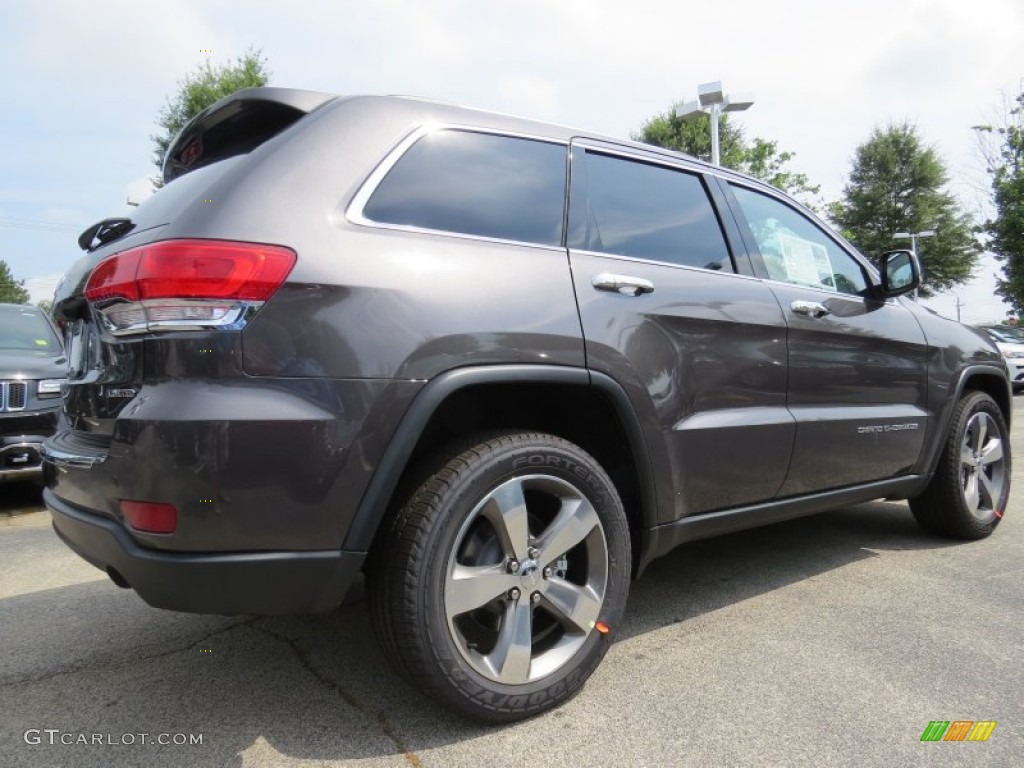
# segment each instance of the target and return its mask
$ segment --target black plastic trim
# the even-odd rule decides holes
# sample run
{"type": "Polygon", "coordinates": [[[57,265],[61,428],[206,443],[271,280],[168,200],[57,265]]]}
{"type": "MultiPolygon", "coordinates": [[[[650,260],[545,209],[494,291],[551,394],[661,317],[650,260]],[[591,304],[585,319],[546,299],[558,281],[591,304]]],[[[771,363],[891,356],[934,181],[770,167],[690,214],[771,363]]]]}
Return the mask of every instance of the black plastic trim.
{"type": "Polygon", "coordinates": [[[120,585],[127,584],[153,607],[194,613],[274,615],[330,611],[341,603],[362,566],[366,553],[334,550],[320,551],[286,551],[196,554],[148,550],[135,543],[121,524],[67,504],[47,488],[42,496],[52,515],[54,530],[66,544],[84,559],[109,574],[120,585]]]}
{"type": "Polygon", "coordinates": [[[647,441],[635,410],[626,392],[621,385],[604,373],[590,371],[591,385],[609,397],[625,430],[632,454],[637,464],[635,470],[639,480],[641,499],[640,519],[644,528],[654,527],[658,521],[659,499],[657,493],[657,487],[647,441]]]}
{"type": "Polygon", "coordinates": [[[914,475],[817,493],[812,495],[687,517],[673,523],[656,527],[645,532],[642,550],[645,556],[637,566],[640,572],[653,560],[664,555],[681,544],[827,511],[848,505],[889,497],[905,497],[909,491],[919,487],[921,476],[914,475]]]}
{"type": "Polygon", "coordinates": [[[759,277],[753,263],[749,246],[744,238],[735,212],[729,198],[732,192],[728,188],[726,181],[716,175],[709,173],[704,173],[704,179],[716,208],[716,212],[723,228],[738,273],[752,277],[759,277]]]}
{"type": "Polygon", "coordinates": [[[1004,413],[1007,429],[1011,427],[1013,395],[1012,385],[1009,381],[1004,370],[997,365],[972,365],[965,368],[960,372],[956,383],[954,396],[946,401],[946,407],[929,449],[932,454],[922,463],[926,469],[921,486],[911,497],[923,492],[924,488],[937,469],[946,437],[952,421],[956,403],[962,398],[968,379],[977,375],[989,377],[1000,378],[1006,381],[1007,390],[1006,401],[1011,407],[1004,413]]]}
{"type": "Polygon", "coordinates": [[[385,514],[392,495],[424,430],[437,408],[452,394],[466,387],[488,384],[549,383],[594,387],[609,397],[625,427],[632,452],[637,461],[643,507],[642,518],[645,527],[651,525],[656,518],[656,497],[654,480],[649,457],[639,421],[624,390],[610,377],[581,368],[553,366],[514,365],[470,367],[452,370],[433,379],[416,396],[391,439],[366,490],[347,533],[343,546],[345,550],[367,551],[385,514]]]}

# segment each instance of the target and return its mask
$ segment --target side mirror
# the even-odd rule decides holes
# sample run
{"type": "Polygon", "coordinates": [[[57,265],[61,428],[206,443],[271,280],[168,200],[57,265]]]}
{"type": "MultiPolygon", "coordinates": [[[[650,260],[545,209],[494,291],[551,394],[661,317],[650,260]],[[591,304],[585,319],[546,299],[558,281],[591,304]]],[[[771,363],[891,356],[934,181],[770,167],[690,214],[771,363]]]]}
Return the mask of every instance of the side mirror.
{"type": "Polygon", "coordinates": [[[883,253],[880,262],[881,284],[880,293],[887,298],[905,294],[919,287],[921,280],[921,269],[916,256],[911,250],[896,250],[883,253]]]}

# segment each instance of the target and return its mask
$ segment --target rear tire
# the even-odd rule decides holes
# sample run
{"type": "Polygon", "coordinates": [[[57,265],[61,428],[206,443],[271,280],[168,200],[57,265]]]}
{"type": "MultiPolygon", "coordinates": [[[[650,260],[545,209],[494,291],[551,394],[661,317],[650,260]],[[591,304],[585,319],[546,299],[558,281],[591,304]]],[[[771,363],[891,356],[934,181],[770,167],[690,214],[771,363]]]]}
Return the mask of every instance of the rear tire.
{"type": "Polygon", "coordinates": [[[988,394],[974,391],[966,393],[957,405],[936,472],[925,491],[919,497],[910,500],[910,507],[917,522],[927,531],[941,535],[963,539],[981,539],[991,534],[1003,516],[1009,494],[1011,471],[1011,451],[1006,424],[999,406],[988,394]]]}
{"type": "Polygon", "coordinates": [[[580,448],[560,438],[540,433],[480,434],[438,453],[423,466],[371,553],[368,592],[375,630],[388,658],[408,680],[462,714],[486,722],[506,722],[528,717],[556,706],[575,695],[600,662],[623,615],[631,571],[629,531],[617,490],[600,465],[580,448]]]}

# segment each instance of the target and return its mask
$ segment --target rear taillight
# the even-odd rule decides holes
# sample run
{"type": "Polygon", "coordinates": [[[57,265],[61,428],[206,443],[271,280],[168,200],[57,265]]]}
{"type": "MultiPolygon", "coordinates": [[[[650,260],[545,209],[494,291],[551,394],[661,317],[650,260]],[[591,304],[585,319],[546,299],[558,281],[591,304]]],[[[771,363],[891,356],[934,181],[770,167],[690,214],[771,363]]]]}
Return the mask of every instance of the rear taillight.
{"type": "Polygon", "coordinates": [[[175,533],[177,524],[177,510],[174,505],[166,503],[129,500],[120,500],[120,508],[126,520],[133,529],[143,532],[165,534],[175,533]]]}
{"type": "Polygon", "coordinates": [[[91,274],[84,292],[88,301],[99,310],[108,330],[116,335],[162,330],[238,329],[280,287],[295,264],[296,254],[288,248],[270,245],[212,240],[170,240],[150,244],[116,254],[99,263],[91,274]]]}

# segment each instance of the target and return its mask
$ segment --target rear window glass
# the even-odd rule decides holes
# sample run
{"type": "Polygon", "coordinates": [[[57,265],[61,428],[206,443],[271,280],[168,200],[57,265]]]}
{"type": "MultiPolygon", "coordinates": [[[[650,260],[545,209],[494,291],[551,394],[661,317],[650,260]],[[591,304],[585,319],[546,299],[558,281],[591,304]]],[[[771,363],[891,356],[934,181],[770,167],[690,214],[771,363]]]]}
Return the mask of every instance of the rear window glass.
{"type": "Polygon", "coordinates": [[[557,246],[561,245],[566,175],[566,146],[528,139],[446,129],[429,134],[414,144],[387,174],[364,207],[363,217],[375,222],[418,227],[426,229],[557,246]]]}
{"type": "Polygon", "coordinates": [[[39,312],[31,309],[9,308],[0,308],[0,349],[30,351],[55,354],[60,350],[59,342],[50,325],[39,312]]]}
{"type": "Polygon", "coordinates": [[[222,159],[248,153],[302,118],[307,113],[287,105],[268,101],[253,100],[238,102],[215,112],[198,124],[191,126],[189,133],[178,138],[173,147],[163,170],[164,181],[169,182],[178,177],[222,159]]]}

